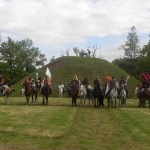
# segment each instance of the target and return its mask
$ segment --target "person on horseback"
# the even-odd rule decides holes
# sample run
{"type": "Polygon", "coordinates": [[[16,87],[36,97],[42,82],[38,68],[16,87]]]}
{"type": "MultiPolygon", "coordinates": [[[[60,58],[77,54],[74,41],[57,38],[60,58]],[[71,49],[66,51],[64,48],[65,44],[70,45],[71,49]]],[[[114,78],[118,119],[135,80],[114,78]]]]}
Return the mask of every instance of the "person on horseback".
{"type": "Polygon", "coordinates": [[[142,80],[142,86],[144,89],[148,89],[149,87],[149,82],[147,80],[143,79],[142,80]]]}
{"type": "Polygon", "coordinates": [[[78,97],[80,93],[79,90],[80,82],[77,76],[77,74],[74,74],[72,78],[71,85],[70,83],[71,87],[73,82],[74,82],[78,90],[78,97]]]}
{"type": "Polygon", "coordinates": [[[88,84],[89,85],[87,77],[84,77],[83,81],[82,82],[82,83],[87,89],[88,84]]]}
{"type": "Polygon", "coordinates": [[[125,77],[121,77],[120,81],[119,82],[119,86],[118,95],[120,95],[121,87],[123,84],[125,87],[126,95],[128,98],[128,92],[125,79],[123,78],[125,77]]]}
{"type": "MultiPolygon", "coordinates": [[[[44,83],[48,83],[49,86],[51,90],[52,82],[51,82],[51,79],[46,74],[43,80],[42,80],[42,83],[41,83],[41,94],[44,86],[44,83]]],[[[50,91],[51,92],[51,91],[50,91]]],[[[50,94],[51,94],[51,93],[50,94]]]]}
{"type": "Polygon", "coordinates": [[[99,85],[100,87],[102,85],[102,81],[99,77],[98,74],[95,79],[94,78],[95,82],[97,82],[99,85]]]}
{"type": "Polygon", "coordinates": [[[4,80],[1,74],[0,75],[0,91],[3,95],[3,88],[4,80]]]}
{"type": "Polygon", "coordinates": [[[106,76],[106,80],[107,80],[105,87],[105,97],[107,98],[108,97],[111,90],[115,81],[116,81],[116,78],[113,76],[106,76]]]}
{"type": "Polygon", "coordinates": [[[4,77],[3,79],[2,75],[0,75],[0,91],[2,95],[6,95],[5,94],[8,89],[9,91],[10,89],[7,83],[4,83],[4,77]]]}
{"type": "Polygon", "coordinates": [[[79,85],[79,80],[76,73],[75,75],[74,73],[72,80],[73,81],[75,81],[75,83],[78,87],[79,85]]]}
{"type": "Polygon", "coordinates": [[[33,78],[31,77],[33,76],[29,76],[27,79],[27,81],[31,87],[34,92],[35,83],[33,78]]]}

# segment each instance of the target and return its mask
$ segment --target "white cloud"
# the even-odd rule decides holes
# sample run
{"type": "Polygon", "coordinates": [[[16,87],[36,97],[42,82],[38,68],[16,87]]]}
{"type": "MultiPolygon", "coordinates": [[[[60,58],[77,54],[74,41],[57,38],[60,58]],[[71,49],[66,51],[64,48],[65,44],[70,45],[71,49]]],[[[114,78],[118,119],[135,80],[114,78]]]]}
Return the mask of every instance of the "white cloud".
{"type": "Polygon", "coordinates": [[[138,32],[143,33],[150,34],[150,0],[125,0],[127,1],[119,0],[56,0],[52,1],[48,0],[0,0],[0,28],[2,35],[19,38],[22,37],[22,38],[27,37],[31,39],[38,45],[44,45],[48,47],[59,49],[57,53],[61,53],[60,52],[64,47],[65,43],[79,43],[86,42],[86,37],[94,36],[99,37],[119,36],[123,34],[127,34],[132,26],[136,26],[138,32]]]}

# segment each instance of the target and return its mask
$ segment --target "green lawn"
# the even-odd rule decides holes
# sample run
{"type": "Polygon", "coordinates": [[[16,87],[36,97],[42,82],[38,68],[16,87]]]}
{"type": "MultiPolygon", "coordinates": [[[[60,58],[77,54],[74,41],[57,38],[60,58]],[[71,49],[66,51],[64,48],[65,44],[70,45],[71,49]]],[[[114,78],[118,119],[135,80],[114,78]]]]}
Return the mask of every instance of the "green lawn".
{"type": "Polygon", "coordinates": [[[3,97],[0,97],[0,149],[9,150],[22,150],[55,149],[64,150],[68,149],[75,150],[149,150],[150,146],[150,110],[147,105],[147,108],[138,108],[138,99],[133,99],[127,100],[127,106],[123,108],[118,107],[115,109],[104,107],[106,108],[93,108],[92,106],[80,107],[79,106],[75,107],[70,106],[71,102],[70,98],[49,98],[49,106],[42,106],[41,98],[39,98],[38,104],[34,105],[31,104],[28,106],[25,105],[25,97],[9,97],[9,105],[5,105],[3,97]]]}

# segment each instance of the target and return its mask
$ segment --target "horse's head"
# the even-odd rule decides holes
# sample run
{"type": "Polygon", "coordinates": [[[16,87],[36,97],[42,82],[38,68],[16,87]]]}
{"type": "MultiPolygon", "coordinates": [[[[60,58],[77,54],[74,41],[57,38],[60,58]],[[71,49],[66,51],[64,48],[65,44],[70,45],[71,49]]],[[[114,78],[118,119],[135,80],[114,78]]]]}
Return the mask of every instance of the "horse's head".
{"type": "Polygon", "coordinates": [[[121,90],[124,90],[126,86],[126,84],[121,84],[120,87],[121,90]]]}
{"type": "Polygon", "coordinates": [[[113,82],[113,87],[119,89],[119,83],[115,78],[113,82]]]}

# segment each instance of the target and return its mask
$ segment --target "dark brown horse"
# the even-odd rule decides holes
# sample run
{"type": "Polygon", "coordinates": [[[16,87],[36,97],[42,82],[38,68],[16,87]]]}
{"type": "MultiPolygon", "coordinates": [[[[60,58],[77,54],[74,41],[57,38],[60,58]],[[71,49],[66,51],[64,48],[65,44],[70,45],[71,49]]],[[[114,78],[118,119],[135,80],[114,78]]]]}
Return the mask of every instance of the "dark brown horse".
{"type": "Polygon", "coordinates": [[[72,106],[75,105],[76,107],[76,101],[78,96],[79,86],[74,79],[71,83],[71,94],[72,102],[72,106]]]}
{"type": "Polygon", "coordinates": [[[44,86],[42,88],[43,101],[43,105],[45,105],[45,98],[46,100],[46,105],[48,105],[48,98],[51,93],[51,88],[49,84],[48,85],[48,81],[46,78],[44,81],[44,86]]]}
{"type": "Polygon", "coordinates": [[[145,107],[146,103],[146,100],[148,100],[149,106],[150,109],[150,91],[147,89],[145,89],[138,94],[139,102],[139,107],[145,107]]]}
{"type": "Polygon", "coordinates": [[[30,85],[30,83],[26,80],[24,80],[22,84],[23,88],[24,86],[25,92],[25,94],[24,92],[26,99],[27,105],[28,107],[30,97],[32,96],[32,100],[33,98],[33,90],[30,85]]]}

